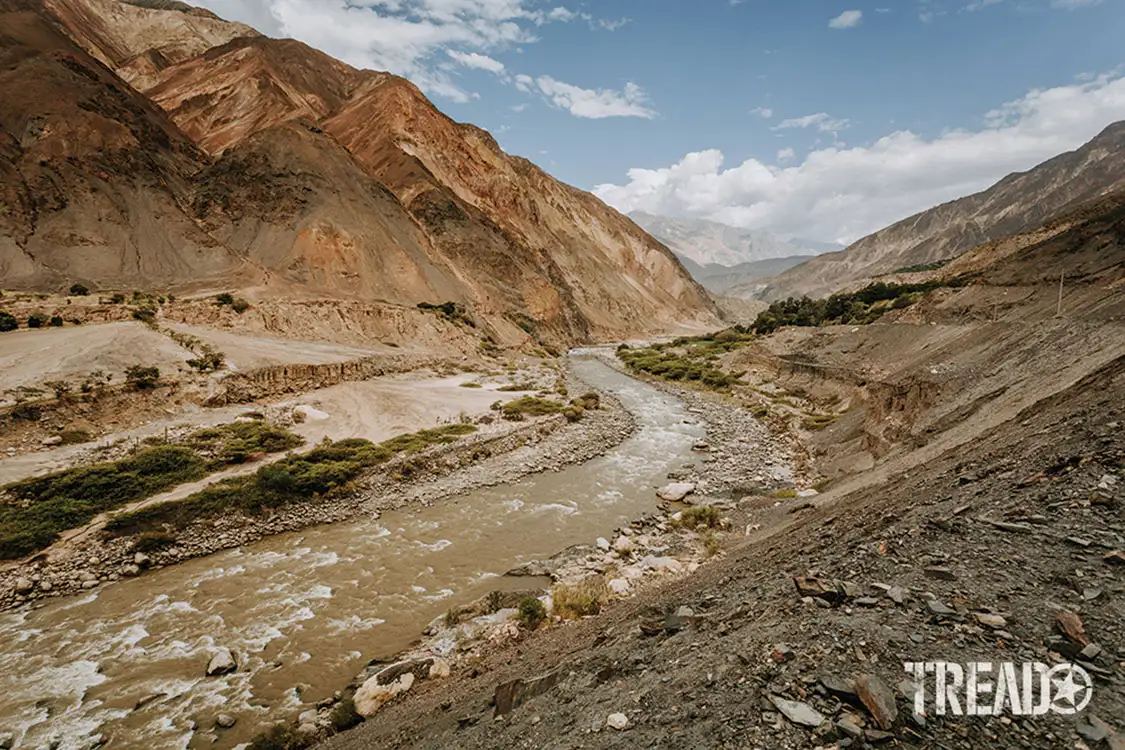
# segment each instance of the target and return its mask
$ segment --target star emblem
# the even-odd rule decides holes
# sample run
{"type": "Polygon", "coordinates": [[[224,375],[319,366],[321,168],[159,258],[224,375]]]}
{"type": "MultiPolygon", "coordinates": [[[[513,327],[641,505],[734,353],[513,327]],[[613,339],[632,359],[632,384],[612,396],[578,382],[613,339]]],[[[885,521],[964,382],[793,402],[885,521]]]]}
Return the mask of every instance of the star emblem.
{"type": "Polygon", "coordinates": [[[1053,667],[1047,674],[1053,689],[1051,706],[1053,711],[1062,714],[1076,714],[1085,709],[1092,697],[1092,681],[1088,673],[1081,667],[1075,664],[1060,664],[1053,667]]]}

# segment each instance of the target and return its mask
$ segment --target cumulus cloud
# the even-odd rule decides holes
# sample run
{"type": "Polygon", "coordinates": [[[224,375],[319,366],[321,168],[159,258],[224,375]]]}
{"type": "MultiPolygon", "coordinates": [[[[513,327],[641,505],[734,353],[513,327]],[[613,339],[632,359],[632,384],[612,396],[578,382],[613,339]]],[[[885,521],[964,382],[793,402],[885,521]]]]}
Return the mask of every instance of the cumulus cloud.
{"type": "Polygon", "coordinates": [[[835,29],[848,29],[858,26],[862,19],[862,11],[858,10],[847,10],[829,21],[829,27],[835,29]]]}
{"type": "Polygon", "coordinates": [[[771,108],[765,107],[757,107],[750,112],[759,116],[764,119],[768,119],[773,118],[774,112],[771,108]]]}
{"type": "Polygon", "coordinates": [[[921,210],[984,189],[1012,171],[1025,170],[1046,159],[1081,145],[1110,123],[1125,119],[1125,79],[1116,73],[1067,86],[1031,91],[1019,100],[1004,104],[987,113],[979,130],[952,130],[928,139],[909,131],[892,132],[869,145],[847,148],[835,146],[814,151],[800,163],[789,166],[769,165],[753,159],[725,169],[723,153],[715,149],[686,154],[677,164],[657,169],[631,168],[625,185],[603,184],[593,190],[599,197],[623,212],[638,210],[669,216],[703,218],[748,228],[769,229],[783,236],[848,243],[921,210]]]}
{"type": "MultiPolygon", "coordinates": [[[[606,89],[586,89],[556,80],[549,76],[541,76],[533,81],[540,92],[555,106],[565,110],[577,117],[592,119],[599,119],[611,117],[637,117],[651,119],[656,116],[656,112],[647,107],[647,97],[641,87],[632,82],[626,83],[622,91],[606,89]]],[[[523,80],[517,79],[516,86],[530,91],[531,83],[529,77],[523,76],[523,80]]]]}
{"type": "Polygon", "coordinates": [[[446,55],[463,66],[501,73],[503,65],[487,53],[537,41],[537,29],[549,23],[566,23],[576,19],[597,23],[589,14],[575,12],[563,6],[543,8],[534,0],[367,0],[361,3],[350,0],[193,0],[227,19],[245,22],[272,36],[295,38],[357,67],[388,71],[411,79],[426,91],[461,103],[473,97],[452,77],[446,55]]]}

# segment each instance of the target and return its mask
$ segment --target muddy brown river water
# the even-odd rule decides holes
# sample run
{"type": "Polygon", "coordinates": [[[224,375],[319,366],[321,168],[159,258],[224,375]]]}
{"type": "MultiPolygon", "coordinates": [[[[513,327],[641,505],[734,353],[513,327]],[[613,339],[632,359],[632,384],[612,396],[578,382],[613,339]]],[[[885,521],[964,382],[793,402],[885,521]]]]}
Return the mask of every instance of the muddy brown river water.
{"type": "Polygon", "coordinates": [[[535,475],[515,484],[482,489],[426,507],[385,513],[380,519],[362,519],[290,533],[102,587],[87,595],[54,601],[38,609],[0,614],[0,731],[14,732],[17,748],[87,749],[99,735],[107,748],[139,750],[238,746],[270,723],[293,716],[347,684],[371,658],[390,655],[408,646],[431,620],[455,604],[470,601],[496,588],[525,588],[528,580],[506,579],[501,574],[527,560],[547,557],[573,543],[588,542],[655,508],[654,489],[670,470],[692,461],[691,446],[705,431],[680,401],[580,353],[570,358],[574,373],[586,383],[617,398],[637,419],[637,433],[606,455],[558,472],[535,475]],[[206,663],[216,647],[230,647],[239,662],[238,672],[220,677],[204,677],[206,663]],[[213,722],[220,711],[238,718],[234,728],[215,731],[213,722]]]}

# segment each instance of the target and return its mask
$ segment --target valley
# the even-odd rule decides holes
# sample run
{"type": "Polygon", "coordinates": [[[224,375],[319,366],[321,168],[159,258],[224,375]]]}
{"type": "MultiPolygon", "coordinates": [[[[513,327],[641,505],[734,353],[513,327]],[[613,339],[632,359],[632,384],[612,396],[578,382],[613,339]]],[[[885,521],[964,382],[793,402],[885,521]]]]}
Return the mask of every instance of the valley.
{"type": "MultiPolygon", "coordinates": [[[[634,116],[630,148],[667,120],[637,85],[591,90],[517,71],[481,53],[445,47],[429,77],[380,71],[275,33],[286,13],[272,5],[261,31],[177,0],[0,0],[0,750],[367,750],[377,748],[950,748],[1125,749],[1125,122],[1108,123],[1091,141],[977,192],[906,217],[841,248],[821,219],[856,198],[845,190],[806,205],[794,147],[772,148],[777,161],[722,171],[719,151],[696,152],[669,170],[630,169],[630,188],[603,184],[586,193],[505,149],[490,131],[449,117],[429,100],[436,87],[468,109],[479,105],[463,85],[470,70],[554,113],[593,121],[634,116]],[[924,682],[906,663],[1060,664],[1088,681],[1087,703],[973,717],[943,710],[964,681],[924,682]],[[601,201],[634,190],[663,217],[601,201]],[[789,232],[753,228],[777,211],[789,232]],[[729,190],[748,197],[749,206],[719,206],[729,190]]],[[[472,25],[480,51],[531,43],[553,23],[608,33],[633,23],[515,2],[472,25]]],[[[824,113],[783,119],[761,105],[751,113],[771,142],[808,130],[813,168],[887,143],[849,146],[838,137],[851,123],[824,113]]],[[[409,25],[465,23],[479,2],[441,9],[427,2],[346,6],[358,40],[367,14],[409,25]]],[[[503,137],[528,102],[488,111],[503,137]]],[[[854,31],[863,13],[849,10],[827,28],[854,31]]],[[[986,116],[996,134],[1018,106],[986,116]]],[[[1075,83],[1086,94],[1111,79],[1075,83]]]]}

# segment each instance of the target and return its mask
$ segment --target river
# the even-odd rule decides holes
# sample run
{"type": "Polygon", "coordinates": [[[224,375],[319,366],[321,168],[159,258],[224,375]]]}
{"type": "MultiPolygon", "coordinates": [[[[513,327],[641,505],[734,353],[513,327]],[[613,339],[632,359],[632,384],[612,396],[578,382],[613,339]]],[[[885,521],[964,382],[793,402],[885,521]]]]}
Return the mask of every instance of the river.
{"type": "Polygon", "coordinates": [[[389,656],[407,647],[428,623],[457,603],[468,602],[496,588],[523,588],[528,581],[501,577],[503,572],[529,560],[547,557],[574,543],[587,543],[656,508],[654,491],[668,471],[692,461],[691,444],[704,436],[704,428],[677,399],[616,371],[594,357],[578,353],[571,357],[572,371],[587,384],[617,398],[637,419],[637,432],[606,455],[558,472],[533,475],[518,483],[482,489],[426,507],[386,512],[378,520],[366,518],[270,537],[259,542],[104,586],[86,595],[52,601],[41,608],[0,614],[0,731],[15,732],[17,748],[86,749],[98,734],[110,749],[232,748],[273,722],[294,716],[343,686],[372,658],[389,656]],[[210,654],[219,646],[233,650],[239,671],[222,677],[203,677],[210,654]],[[238,718],[231,730],[213,729],[219,712],[238,718]]]}

